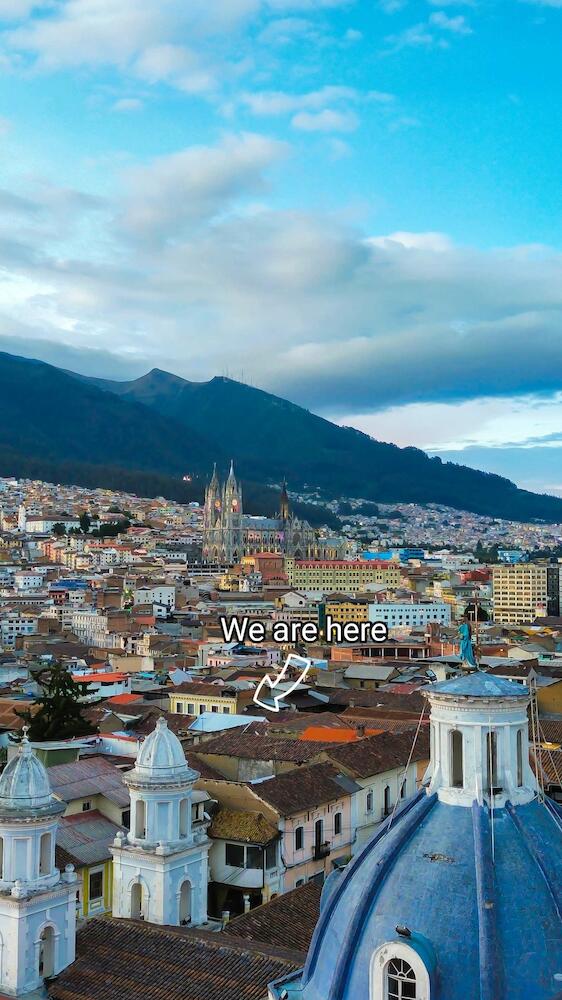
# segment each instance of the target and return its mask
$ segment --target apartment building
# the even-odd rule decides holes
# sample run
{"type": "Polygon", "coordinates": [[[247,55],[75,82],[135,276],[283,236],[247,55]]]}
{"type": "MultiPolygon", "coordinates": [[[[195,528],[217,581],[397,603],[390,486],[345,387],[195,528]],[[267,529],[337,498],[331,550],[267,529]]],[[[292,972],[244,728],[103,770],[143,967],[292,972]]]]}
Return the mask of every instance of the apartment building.
{"type": "Polygon", "coordinates": [[[372,560],[296,560],[292,557],[285,560],[285,567],[289,586],[301,590],[320,591],[326,593],[332,593],[336,591],[353,594],[359,593],[374,584],[381,584],[393,588],[400,586],[401,568],[395,563],[372,560]]]}
{"type": "Polygon", "coordinates": [[[517,625],[532,622],[537,616],[558,615],[560,611],[560,566],[556,564],[552,565],[539,565],[528,563],[494,565],[492,578],[493,594],[493,609],[494,621],[504,624],[517,625]]]}

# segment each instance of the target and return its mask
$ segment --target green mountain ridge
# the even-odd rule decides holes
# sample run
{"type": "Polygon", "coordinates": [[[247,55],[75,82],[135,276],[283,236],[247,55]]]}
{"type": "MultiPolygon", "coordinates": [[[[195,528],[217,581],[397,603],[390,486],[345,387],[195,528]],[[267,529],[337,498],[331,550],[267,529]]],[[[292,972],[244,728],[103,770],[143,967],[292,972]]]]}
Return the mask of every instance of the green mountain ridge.
{"type": "Polygon", "coordinates": [[[508,479],[429,456],[419,449],[411,447],[403,448],[376,440],[354,428],[339,426],[293,403],[259,389],[219,376],[204,382],[192,382],[154,368],[141,378],[127,382],[97,381],[99,385],[127,400],[141,402],[151,409],[216,442],[218,448],[234,458],[242,475],[258,481],[277,481],[286,476],[294,489],[319,488],[326,497],[357,496],[381,502],[433,502],[486,515],[523,520],[562,521],[562,499],[519,489],[508,479]]]}
{"type": "MultiPolygon", "coordinates": [[[[380,442],[353,428],[342,427],[280,397],[219,375],[205,382],[191,382],[157,368],[133,381],[119,382],[78,375],[41,362],[0,352],[0,474],[28,476],[24,469],[49,469],[49,476],[36,470],[34,476],[62,482],[118,488],[119,478],[128,483],[122,487],[145,496],[166,495],[173,499],[200,499],[214,460],[223,471],[232,457],[244,484],[246,509],[254,513],[274,513],[278,488],[267,488],[286,477],[295,491],[319,490],[324,499],[355,496],[379,502],[434,502],[487,515],[522,520],[562,521],[562,499],[521,490],[505,478],[427,456],[423,451],[380,442]],[[193,484],[181,483],[186,472],[193,476],[193,484]]],[[[299,504],[295,510],[315,523],[336,523],[336,519],[324,508],[299,504]]]]}

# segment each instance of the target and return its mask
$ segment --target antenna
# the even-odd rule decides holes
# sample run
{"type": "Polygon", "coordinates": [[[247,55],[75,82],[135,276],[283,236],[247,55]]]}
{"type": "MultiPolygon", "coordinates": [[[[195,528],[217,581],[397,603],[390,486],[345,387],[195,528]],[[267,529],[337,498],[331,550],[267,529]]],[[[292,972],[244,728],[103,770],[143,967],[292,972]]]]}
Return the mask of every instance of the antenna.
{"type": "Polygon", "coordinates": [[[494,819],[494,778],[493,755],[493,746],[491,718],[489,716],[488,760],[488,773],[490,794],[491,826],[491,845],[492,863],[495,864],[495,842],[494,819]]]}

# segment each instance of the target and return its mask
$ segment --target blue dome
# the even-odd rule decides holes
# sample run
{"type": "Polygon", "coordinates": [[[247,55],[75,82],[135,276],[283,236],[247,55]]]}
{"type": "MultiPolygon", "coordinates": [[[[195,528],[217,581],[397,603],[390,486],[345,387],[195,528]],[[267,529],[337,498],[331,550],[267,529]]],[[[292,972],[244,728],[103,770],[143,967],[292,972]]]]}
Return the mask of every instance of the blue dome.
{"type": "Polygon", "coordinates": [[[405,946],[418,956],[427,972],[431,1000],[551,1000],[560,989],[562,969],[562,811],[549,800],[495,810],[492,831],[487,808],[474,803],[472,808],[447,804],[422,790],[397,813],[389,830],[387,822],[341,874],[330,876],[325,888],[319,920],[303,971],[271,986],[272,997],[295,1000],[371,1000],[370,972],[374,954],[384,945],[405,946]]]}
{"type": "Polygon", "coordinates": [[[457,697],[506,698],[529,698],[529,691],[527,687],[516,682],[493,676],[481,671],[475,671],[453,679],[432,684],[422,689],[429,695],[436,693],[457,697]]]}

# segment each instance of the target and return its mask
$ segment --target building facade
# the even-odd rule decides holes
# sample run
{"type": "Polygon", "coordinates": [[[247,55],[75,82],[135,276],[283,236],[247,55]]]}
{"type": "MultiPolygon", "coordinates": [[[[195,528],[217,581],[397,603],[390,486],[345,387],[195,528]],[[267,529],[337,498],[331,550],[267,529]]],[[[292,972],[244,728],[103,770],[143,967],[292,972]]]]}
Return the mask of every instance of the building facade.
{"type": "Polygon", "coordinates": [[[280,506],[278,515],[273,518],[243,514],[242,486],[237,481],[232,463],[225,485],[220,484],[215,467],[212,478],[206,489],[205,497],[203,531],[203,558],[206,562],[232,565],[239,562],[243,557],[268,552],[292,555],[298,558],[320,558],[338,554],[342,543],[340,539],[324,540],[317,538],[315,531],[308,523],[292,515],[285,485],[280,495],[280,506]]]}
{"type": "Polygon", "coordinates": [[[559,565],[539,565],[528,563],[518,563],[493,566],[493,597],[494,621],[504,624],[515,625],[532,623],[536,617],[547,615],[558,615],[560,611],[560,591],[561,581],[559,565]]]}
{"type": "Polygon", "coordinates": [[[327,593],[340,592],[353,594],[361,592],[373,584],[379,584],[393,588],[400,586],[401,572],[400,567],[395,563],[378,562],[374,560],[360,560],[348,561],[340,559],[300,559],[289,556],[286,560],[286,571],[289,585],[298,590],[309,590],[327,593]]]}

